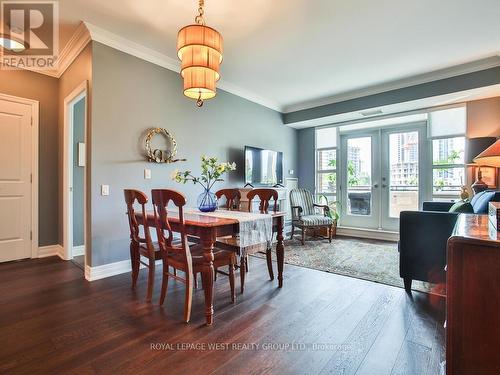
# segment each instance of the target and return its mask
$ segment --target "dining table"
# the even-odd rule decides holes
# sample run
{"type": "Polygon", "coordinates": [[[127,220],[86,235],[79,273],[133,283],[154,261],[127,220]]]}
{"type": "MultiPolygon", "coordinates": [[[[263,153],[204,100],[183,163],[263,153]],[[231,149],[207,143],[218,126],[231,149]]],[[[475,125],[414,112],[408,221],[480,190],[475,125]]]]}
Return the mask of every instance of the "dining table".
{"type": "MultiPolygon", "coordinates": [[[[187,235],[199,238],[199,241],[203,249],[203,268],[202,275],[204,288],[206,325],[212,325],[214,321],[214,310],[213,306],[214,292],[214,268],[213,264],[214,258],[213,249],[217,238],[228,236],[237,236],[239,233],[239,221],[237,218],[212,216],[206,213],[191,212],[184,213],[184,225],[187,235]]],[[[278,287],[283,288],[284,248],[284,223],[286,212],[277,211],[269,214],[272,218],[273,232],[277,233],[276,251],[278,272],[278,287]]],[[[178,212],[174,211],[168,213],[168,222],[174,232],[180,231],[180,224],[178,212]]],[[[154,212],[146,212],[148,226],[152,227],[156,226],[154,212]]],[[[143,213],[136,212],[136,217],[142,222],[143,213]]]]}

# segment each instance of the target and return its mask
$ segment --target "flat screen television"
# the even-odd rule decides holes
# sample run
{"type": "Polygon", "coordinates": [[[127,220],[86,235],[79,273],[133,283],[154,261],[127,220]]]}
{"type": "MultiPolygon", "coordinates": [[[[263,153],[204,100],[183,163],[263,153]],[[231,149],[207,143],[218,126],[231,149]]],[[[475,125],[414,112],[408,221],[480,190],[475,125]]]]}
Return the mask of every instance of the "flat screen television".
{"type": "Polygon", "coordinates": [[[249,146],[245,146],[245,182],[257,186],[268,186],[278,184],[283,184],[283,153],[277,151],[267,150],[249,146]]]}

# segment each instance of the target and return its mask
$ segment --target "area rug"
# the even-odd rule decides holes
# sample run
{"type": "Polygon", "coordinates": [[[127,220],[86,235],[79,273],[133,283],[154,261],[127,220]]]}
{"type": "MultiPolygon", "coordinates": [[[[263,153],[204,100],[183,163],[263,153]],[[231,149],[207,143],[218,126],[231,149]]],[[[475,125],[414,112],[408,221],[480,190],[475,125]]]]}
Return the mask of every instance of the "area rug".
{"type": "MultiPolygon", "coordinates": [[[[319,238],[309,238],[303,246],[298,239],[285,240],[285,263],[367,280],[403,288],[403,282],[399,275],[399,254],[397,248],[397,243],[393,242],[343,237],[335,237],[330,244],[327,240],[319,238]]],[[[428,293],[443,294],[442,286],[418,281],[413,281],[412,289],[428,293]]],[[[275,249],[272,256],[276,260],[275,249]]],[[[266,257],[262,253],[255,256],[266,257]]]]}

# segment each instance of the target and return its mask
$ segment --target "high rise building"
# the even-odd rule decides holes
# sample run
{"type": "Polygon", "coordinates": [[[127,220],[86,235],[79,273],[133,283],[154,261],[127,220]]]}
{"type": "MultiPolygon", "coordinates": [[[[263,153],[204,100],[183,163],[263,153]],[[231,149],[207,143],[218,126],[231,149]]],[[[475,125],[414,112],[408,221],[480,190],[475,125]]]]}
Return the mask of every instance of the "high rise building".
{"type": "Polygon", "coordinates": [[[405,133],[390,134],[391,175],[390,183],[392,187],[399,186],[416,186],[418,183],[418,132],[407,132],[405,133]]]}

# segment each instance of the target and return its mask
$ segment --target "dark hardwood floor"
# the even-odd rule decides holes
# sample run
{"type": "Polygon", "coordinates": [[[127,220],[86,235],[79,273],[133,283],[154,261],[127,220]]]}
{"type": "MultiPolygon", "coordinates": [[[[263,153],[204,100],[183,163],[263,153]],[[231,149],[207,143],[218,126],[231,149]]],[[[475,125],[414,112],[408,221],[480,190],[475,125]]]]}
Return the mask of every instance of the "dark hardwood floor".
{"type": "Polygon", "coordinates": [[[220,274],[216,283],[215,324],[206,328],[203,312],[203,291],[199,288],[194,294],[192,321],[188,324],[182,323],[184,284],[170,281],[165,308],[157,305],[160,283],[160,269],[157,274],[153,304],[145,304],[146,272],[141,270],[137,291],[131,291],[130,273],[88,283],[83,279],[82,271],[72,263],[52,258],[0,264],[0,372],[7,374],[151,374],[419,374],[439,374],[444,355],[444,302],[442,298],[415,292],[411,298],[401,289],[347,277],[286,265],[284,288],[278,290],[276,282],[268,282],[265,260],[252,258],[244,295],[237,294],[237,302],[231,305],[228,279],[220,274]],[[219,344],[217,349],[209,346],[219,344]]]}
{"type": "Polygon", "coordinates": [[[79,268],[83,270],[85,270],[85,256],[83,255],[79,255],[81,256],[74,256],[72,260],[73,263],[79,268]]]}

